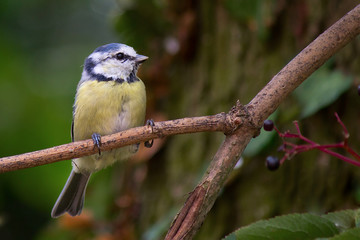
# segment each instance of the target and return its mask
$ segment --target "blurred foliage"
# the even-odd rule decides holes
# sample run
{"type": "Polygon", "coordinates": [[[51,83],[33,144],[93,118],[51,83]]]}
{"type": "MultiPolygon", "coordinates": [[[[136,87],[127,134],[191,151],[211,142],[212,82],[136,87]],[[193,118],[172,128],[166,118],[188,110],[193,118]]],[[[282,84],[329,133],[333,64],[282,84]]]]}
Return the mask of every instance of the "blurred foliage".
{"type": "MultiPolygon", "coordinates": [[[[0,64],[0,131],[2,136],[0,140],[0,156],[13,155],[45,148],[69,142],[70,136],[71,112],[76,86],[82,70],[81,66],[86,56],[99,45],[112,41],[119,41],[111,30],[111,25],[109,19],[109,10],[115,3],[111,1],[27,1],[21,2],[6,0],[0,2],[0,49],[1,55],[0,64]]],[[[0,234],[2,239],[32,239],[49,221],[49,213],[55,200],[65,182],[70,170],[69,161],[0,175],[0,234]]]]}
{"type": "Polygon", "coordinates": [[[277,1],[273,0],[225,0],[225,6],[231,15],[235,17],[239,22],[243,23],[247,23],[252,29],[256,31],[258,36],[259,40],[265,41],[268,39],[269,35],[270,26],[274,20],[274,13],[277,6],[277,1]]]}
{"type": "MultiPolygon", "coordinates": [[[[39,0],[21,2],[5,0],[0,2],[0,114],[0,156],[19,154],[69,142],[72,104],[84,59],[95,48],[108,42],[121,42],[131,45],[140,53],[151,57],[140,69],[139,74],[146,84],[148,97],[147,118],[162,120],[211,114],[228,111],[238,98],[244,105],[289,61],[314,38],[358,3],[354,0],[339,1],[333,0],[302,1],[248,0],[203,1],[127,0],[79,0],[62,2],[39,0]]],[[[83,214],[75,218],[65,216],[55,220],[50,219],[50,211],[68,176],[71,167],[69,161],[0,175],[0,237],[4,239],[160,239],[165,233],[174,215],[203,174],[224,136],[219,132],[176,136],[155,141],[156,146],[149,150],[142,150],[130,161],[120,163],[93,176],[89,184],[83,214]]],[[[360,183],[359,175],[353,167],[317,152],[305,153],[282,166],[276,173],[267,171],[264,166],[265,155],[276,155],[276,150],[281,141],[271,133],[265,133],[251,143],[220,195],[196,239],[218,239],[242,226],[258,220],[287,213],[309,211],[319,213],[345,208],[355,208],[359,202],[360,183]]],[[[282,104],[272,117],[280,130],[292,127],[291,122],[302,117],[301,125],[303,134],[322,143],[331,143],[341,139],[341,132],[336,130],[333,112],[337,111],[351,133],[351,144],[358,146],[360,142],[358,127],[360,100],[352,86],[359,84],[359,41],[354,41],[343,49],[282,104]]]]}
{"type": "Polygon", "coordinates": [[[347,76],[340,71],[330,69],[330,60],[319,69],[311,76],[300,86],[294,91],[295,96],[299,102],[302,110],[300,114],[300,118],[304,118],[308,117],[317,112],[321,109],[329,105],[338,99],[340,95],[347,91],[351,87],[353,80],[353,76],[347,76]]]}
{"type": "Polygon", "coordinates": [[[161,41],[169,30],[170,26],[168,21],[164,18],[154,17],[163,15],[165,6],[165,1],[151,1],[143,0],[135,1],[123,0],[119,0],[118,2],[121,12],[116,19],[115,24],[116,30],[124,36],[125,42],[132,46],[139,51],[143,50],[149,46],[149,41],[161,41]],[[137,34],[141,32],[141,35],[137,34]]]}

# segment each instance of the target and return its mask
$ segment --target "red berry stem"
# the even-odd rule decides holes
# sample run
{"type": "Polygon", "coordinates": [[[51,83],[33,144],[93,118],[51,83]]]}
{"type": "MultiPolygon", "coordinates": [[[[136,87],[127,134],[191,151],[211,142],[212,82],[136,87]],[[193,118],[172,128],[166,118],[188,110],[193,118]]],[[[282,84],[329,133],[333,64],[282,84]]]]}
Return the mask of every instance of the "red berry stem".
{"type": "Polygon", "coordinates": [[[280,165],[283,164],[286,159],[290,159],[295,155],[299,153],[311,150],[316,149],[333,156],[339,159],[349,163],[360,167],[360,155],[354,151],[351,147],[348,146],[348,140],[350,135],[345,125],[341,120],[337,113],[334,114],[338,122],[341,126],[343,130],[344,137],[344,141],[339,143],[322,145],[315,142],[309,139],[302,135],[298,122],[294,120],[294,125],[298,134],[291,133],[287,131],[283,133],[281,132],[274,126],[274,128],[278,134],[283,140],[283,144],[280,150],[285,152],[284,157],[280,161],[280,165]],[[356,160],[350,158],[336,152],[329,150],[331,148],[342,148],[346,150],[349,154],[353,156],[356,160]],[[288,138],[297,138],[307,143],[299,145],[284,140],[288,138]]]}

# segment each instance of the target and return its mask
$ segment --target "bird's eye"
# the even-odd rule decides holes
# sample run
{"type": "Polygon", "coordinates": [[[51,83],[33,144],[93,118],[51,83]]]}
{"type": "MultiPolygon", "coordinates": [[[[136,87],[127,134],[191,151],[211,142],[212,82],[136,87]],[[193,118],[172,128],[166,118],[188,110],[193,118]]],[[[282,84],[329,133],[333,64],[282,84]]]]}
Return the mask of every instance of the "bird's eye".
{"type": "Polygon", "coordinates": [[[125,54],[120,52],[121,53],[118,53],[117,52],[116,57],[118,60],[122,60],[125,59],[125,54]]]}

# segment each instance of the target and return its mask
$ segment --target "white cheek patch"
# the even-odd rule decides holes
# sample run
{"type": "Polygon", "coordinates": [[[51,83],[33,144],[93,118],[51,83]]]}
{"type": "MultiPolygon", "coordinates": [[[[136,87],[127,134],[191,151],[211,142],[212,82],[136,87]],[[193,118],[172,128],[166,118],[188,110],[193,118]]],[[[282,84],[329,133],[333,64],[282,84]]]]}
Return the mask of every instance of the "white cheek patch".
{"type": "Polygon", "coordinates": [[[98,63],[93,69],[93,73],[96,74],[98,74],[103,75],[108,78],[111,77],[108,73],[107,75],[106,67],[107,68],[105,64],[103,63],[98,63]]]}
{"type": "Polygon", "coordinates": [[[133,62],[129,60],[124,61],[120,61],[116,59],[110,58],[108,58],[108,59],[104,61],[99,63],[94,67],[93,71],[95,74],[99,74],[103,75],[108,78],[118,79],[122,79],[126,80],[126,79],[130,74],[133,70],[134,66],[133,67],[133,62]]]}

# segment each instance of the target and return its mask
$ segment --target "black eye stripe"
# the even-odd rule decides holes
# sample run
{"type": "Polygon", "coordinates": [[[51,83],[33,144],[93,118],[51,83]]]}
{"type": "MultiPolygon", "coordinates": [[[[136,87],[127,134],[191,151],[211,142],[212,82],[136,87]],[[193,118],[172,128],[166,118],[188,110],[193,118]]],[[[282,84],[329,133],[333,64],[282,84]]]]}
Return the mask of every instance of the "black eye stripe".
{"type": "MultiPolygon", "coordinates": [[[[117,53],[117,54],[107,57],[102,60],[101,60],[98,62],[103,62],[109,59],[114,59],[118,60],[122,62],[124,62],[128,60],[135,60],[136,58],[132,56],[127,55],[122,53],[124,55],[122,56],[117,55],[120,53],[117,53]]],[[[91,60],[93,63],[93,59],[89,58],[87,59],[91,60]]],[[[95,63],[92,65],[96,65],[95,63]]]]}
{"type": "Polygon", "coordinates": [[[116,59],[125,62],[123,61],[129,60],[133,60],[136,58],[131,56],[130,56],[120,52],[120,53],[115,54],[114,57],[116,59]]]}

